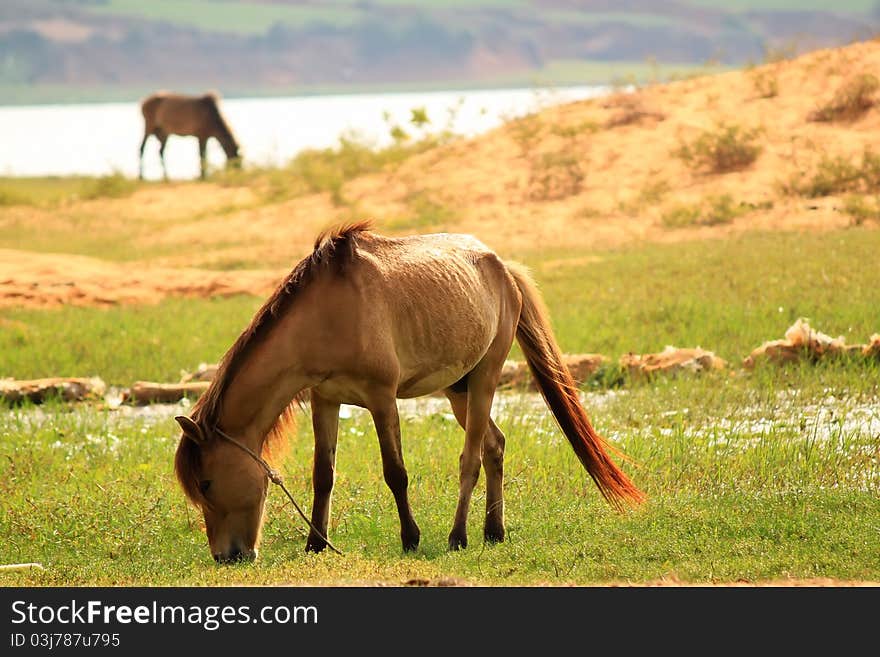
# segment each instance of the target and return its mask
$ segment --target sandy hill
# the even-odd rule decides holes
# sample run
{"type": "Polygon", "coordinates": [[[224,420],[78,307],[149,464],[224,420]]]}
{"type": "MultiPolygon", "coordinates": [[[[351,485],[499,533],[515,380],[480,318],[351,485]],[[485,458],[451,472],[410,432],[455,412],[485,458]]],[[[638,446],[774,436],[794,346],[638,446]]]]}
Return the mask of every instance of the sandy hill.
{"type": "MultiPolygon", "coordinates": [[[[880,42],[870,41],[813,53],[756,68],[642,87],[632,92],[552,107],[529,115],[476,138],[453,141],[410,158],[393,168],[347,181],[334,197],[329,193],[303,195],[276,202],[261,196],[259,180],[239,187],[214,183],[181,183],[145,188],[126,198],[83,202],[58,209],[5,208],[6,219],[25,213],[49,228],[88,215],[95,226],[101,218],[156,228],[134,238],[149,256],[138,263],[145,273],[151,266],[196,268],[255,262],[282,272],[308,251],[317,231],[339,220],[372,217],[380,231],[395,234],[444,230],[472,232],[504,255],[520,255],[544,248],[602,249],[639,241],[677,241],[716,238],[748,230],[828,230],[859,222],[876,225],[878,213],[873,193],[880,189],[880,163],[870,150],[880,129],[880,111],[872,105],[880,93],[874,73],[880,71],[880,42]],[[720,143],[736,152],[753,149],[754,160],[725,171],[711,171],[724,153],[716,153],[711,140],[726,136],[720,143]],[[703,167],[678,155],[683,145],[698,153],[701,136],[711,160],[703,167]],[[813,121],[815,112],[836,103],[851,107],[842,117],[813,121]]],[[[20,278],[33,288],[34,271],[21,275],[22,258],[0,260],[0,295],[9,301],[20,278]]],[[[64,266],[67,277],[75,282],[77,265],[64,266]]],[[[148,286],[149,273],[141,274],[138,285],[148,286]]],[[[194,286],[194,295],[213,287],[194,286]]]]}

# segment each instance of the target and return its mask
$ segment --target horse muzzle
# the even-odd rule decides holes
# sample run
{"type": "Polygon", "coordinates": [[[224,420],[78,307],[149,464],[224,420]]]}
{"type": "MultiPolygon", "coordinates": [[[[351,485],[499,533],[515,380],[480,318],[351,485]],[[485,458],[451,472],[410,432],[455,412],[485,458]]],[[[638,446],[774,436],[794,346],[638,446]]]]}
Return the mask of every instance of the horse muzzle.
{"type": "Polygon", "coordinates": [[[214,560],[220,564],[229,564],[247,562],[247,563],[255,561],[258,555],[258,551],[255,549],[245,550],[243,551],[237,548],[234,548],[226,553],[217,553],[213,554],[214,560]]]}

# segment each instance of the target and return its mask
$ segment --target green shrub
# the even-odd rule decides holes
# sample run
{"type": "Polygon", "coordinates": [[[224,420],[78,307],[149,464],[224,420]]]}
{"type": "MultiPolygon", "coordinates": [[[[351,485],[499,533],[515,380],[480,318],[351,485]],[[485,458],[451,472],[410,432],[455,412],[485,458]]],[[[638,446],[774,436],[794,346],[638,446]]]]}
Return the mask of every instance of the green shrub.
{"type": "Polygon", "coordinates": [[[778,96],[779,90],[778,80],[775,74],[766,69],[755,71],[752,77],[753,84],[756,92],[760,98],[770,98],[778,96]]]}
{"type": "Polygon", "coordinates": [[[661,220],[664,226],[671,228],[678,228],[692,226],[710,226],[730,223],[736,218],[750,212],[755,206],[750,204],[736,203],[730,194],[708,196],[700,203],[692,205],[680,205],[673,208],[662,215],[661,220]]]}
{"type": "Polygon", "coordinates": [[[755,142],[763,130],[759,128],[746,129],[736,125],[726,125],[722,124],[714,131],[706,131],[690,144],[683,144],[673,153],[694,170],[702,170],[714,173],[721,173],[744,169],[753,163],[761,152],[763,147],[755,142]]]}
{"type": "Polygon", "coordinates": [[[529,183],[529,196],[534,200],[557,200],[576,194],[581,191],[585,175],[579,157],[568,150],[563,150],[558,152],[544,153],[533,163],[529,183]]]}
{"type": "Polygon", "coordinates": [[[875,220],[880,219],[880,204],[878,204],[878,199],[875,198],[873,203],[868,203],[864,196],[856,195],[850,195],[845,199],[844,212],[850,216],[851,220],[851,225],[861,225],[867,220],[875,220]]]}
{"type": "Polygon", "coordinates": [[[870,148],[865,148],[863,152],[861,162],[857,163],[843,156],[823,156],[816,166],[812,174],[807,176],[801,172],[796,173],[786,182],[782,184],[782,191],[787,194],[804,196],[814,198],[847,192],[869,192],[880,191],[880,155],[875,154],[870,148]]]}
{"type": "Polygon", "coordinates": [[[863,73],[847,80],[837,91],[830,101],[812,112],[808,116],[808,121],[825,122],[844,120],[853,120],[861,116],[876,104],[876,94],[880,87],[880,81],[875,75],[868,73],[863,73]]]}

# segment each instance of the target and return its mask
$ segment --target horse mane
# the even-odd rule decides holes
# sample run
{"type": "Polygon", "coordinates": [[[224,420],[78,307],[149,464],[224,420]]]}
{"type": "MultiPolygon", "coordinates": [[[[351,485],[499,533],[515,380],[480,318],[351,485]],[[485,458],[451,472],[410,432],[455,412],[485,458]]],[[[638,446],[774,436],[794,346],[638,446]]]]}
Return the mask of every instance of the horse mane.
{"type": "MultiPolygon", "coordinates": [[[[302,259],[279,285],[271,296],[255,314],[249,325],[240,335],[221,360],[217,371],[208,388],[196,402],[190,418],[201,427],[206,435],[217,425],[225,392],[253,348],[269,334],[281,316],[288,311],[302,289],[315,279],[319,273],[327,271],[340,275],[353,258],[358,236],[372,228],[369,220],[341,225],[318,234],[311,254],[302,259]]],[[[182,435],[175,457],[175,474],[188,499],[199,507],[207,502],[199,487],[198,475],[201,469],[201,450],[193,440],[182,435]]],[[[295,425],[295,408],[304,403],[305,397],[299,394],[282,412],[263,442],[262,454],[269,459],[281,452],[286,444],[286,435],[295,425]]]]}

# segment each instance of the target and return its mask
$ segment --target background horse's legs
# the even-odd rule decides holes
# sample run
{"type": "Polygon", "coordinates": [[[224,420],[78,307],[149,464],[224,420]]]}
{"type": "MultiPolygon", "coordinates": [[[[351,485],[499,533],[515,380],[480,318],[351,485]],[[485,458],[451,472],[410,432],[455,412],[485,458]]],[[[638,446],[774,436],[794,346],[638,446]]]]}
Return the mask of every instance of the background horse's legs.
{"type": "Polygon", "coordinates": [[[143,159],[145,146],[148,139],[151,133],[146,131],[140,146],[139,153],[139,179],[143,180],[144,175],[143,164],[143,159]]]}
{"type": "Polygon", "coordinates": [[[206,157],[207,137],[198,137],[199,146],[200,168],[200,175],[201,179],[205,179],[206,175],[206,157]]]}
{"type": "Polygon", "coordinates": [[[167,170],[164,155],[166,145],[168,137],[168,134],[158,130],[154,133],[160,141],[160,148],[159,150],[160,158],[163,170],[163,176],[166,181],[168,178],[167,170]]]}
{"type": "Polygon", "coordinates": [[[314,496],[311,521],[314,526],[319,529],[323,537],[318,535],[312,528],[309,534],[305,551],[321,552],[327,544],[331,496],[334,483],[339,409],[341,404],[327,401],[319,397],[316,392],[312,390],[311,399],[312,419],[315,443],[313,467],[313,484],[314,496]]]}
{"type": "Polygon", "coordinates": [[[415,550],[419,545],[420,531],[413,518],[407,492],[408,476],[402,455],[399,418],[396,401],[392,396],[391,401],[369,409],[372,415],[379,439],[385,480],[394,496],[400,518],[402,547],[406,551],[415,550]]]}
{"type": "MultiPolygon", "coordinates": [[[[504,538],[503,465],[505,441],[505,436],[490,417],[488,431],[484,434],[482,444],[482,462],[486,475],[486,514],[484,526],[484,539],[490,542],[501,542],[504,538]]],[[[451,404],[455,417],[462,428],[466,430],[467,406],[467,392],[456,392],[448,388],[445,393],[451,404]]]]}

